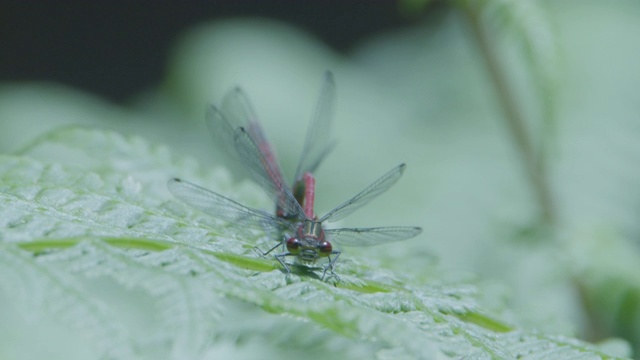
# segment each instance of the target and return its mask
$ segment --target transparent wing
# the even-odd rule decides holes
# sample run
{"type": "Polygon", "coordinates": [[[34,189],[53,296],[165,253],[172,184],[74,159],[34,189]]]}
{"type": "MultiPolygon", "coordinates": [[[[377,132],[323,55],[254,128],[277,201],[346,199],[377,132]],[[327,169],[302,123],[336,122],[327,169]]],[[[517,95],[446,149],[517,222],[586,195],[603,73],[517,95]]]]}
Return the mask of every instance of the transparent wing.
{"type": "Polygon", "coordinates": [[[421,227],[377,227],[375,228],[353,228],[331,229],[325,230],[325,234],[329,236],[330,240],[341,246],[369,246],[405,240],[416,236],[422,232],[421,227]]]}
{"type": "Polygon", "coordinates": [[[332,72],[328,71],[324,75],[324,80],[316,106],[307,133],[303,150],[297,166],[296,174],[294,180],[299,181],[305,172],[309,172],[313,173],[324,158],[335,146],[335,142],[331,140],[331,121],[333,116],[335,92],[335,85],[332,72]]]}
{"type": "Polygon", "coordinates": [[[244,128],[253,141],[263,153],[264,157],[270,161],[274,176],[278,178],[282,181],[282,172],[277,161],[275,153],[268,142],[260,124],[247,97],[240,88],[236,88],[226,94],[224,98],[220,109],[212,105],[208,110],[206,124],[216,143],[224,149],[232,158],[237,159],[236,146],[234,139],[236,131],[240,128],[244,128]]]}
{"type": "Polygon", "coordinates": [[[267,231],[287,229],[292,229],[292,225],[288,222],[265,212],[247,207],[214,192],[199,186],[180,179],[174,178],[168,182],[168,188],[175,197],[189,205],[194,207],[216,218],[241,226],[249,226],[255,228],[261,228],[267,231]]]}
{"type": "Polygon", "coordinates": [[[237,87],[224,95],[221,105],[221,109],[230,125],[235,128],[240,127],[246,127],[250,123],[259,121],[247,96],[241,88],[237,87]]]}
{"type": "Polygon", "coordinates": [[[242,163],[244,169],[248,172],[250,177],[262,187],[273,200],[277,202],[279,208],[288,208],[286,201],[286,195],[280,193],[280,187],[288,189],[278,164],[275,154],[267,140],[247,97],[240,88],[235,88],[225,96],[220,109],[214,106],[210,107],[207,116],[207,125],[216,143],[224,149],[231,158],[242,163]],[[246,161],[246,157],[251,154],[261,154],[250,161],[246,161]],[[239,133],[242,138],[238,141],[239,133]]]}
{"type": "Polygon", "coordinates": [[[267,193],[271,197],[277,202],[279,208],[283,210],[287,214],[291,214],[295,216],[299,219],[306,219],[304,211],[295,199],[288,186],[281,177],[278,177],[271,161],[265,157],[264,153],[259,148],[245,129],[241,127],[235,132],[235,145],[240,161],[244,164],[246,169],[250,172],[252,177],[267,193]]]}
{"type": "Polygon", "coordinates": [[[349,200],[338,206],[318,220],[321,222],[328,221],[335,221],[345,217],[366,204],[387,190],[399,180],[405,168],[405,164],[401,164],[390,171],[381,177],[362,191],[349,200]]]}
{"type": "Polygon", "coordinates": [[[237,128],[241,127],[250,128],[249,123],[258,121],[247,98],[243,91],[239,88],[235,88],[227,93],[223,99],[221,107],[211,105],[208,110],[206,120],[206,124],[216,144],[226,151],[233,159],[237,159],[237,154],[235,153],[234,134],[237,128]]]}
{"type": "Polygon", "coordinates": [[[235,152],[235,147],[233,139],[235,130],[233,126],[228,122],[226,118],[220,110],[220,109],[213,105],[211,105],[208,109],[206,117],[206,124],[210,133],[214,140],[214,144],[224,150],[229,157],[234,160],[238,158],[235,152]]]}
{"type": "Polygon", "coordinates": [[[274,173],[272,175],[282,180],[282,172],[277,161],[276,155],[265,135],[261,125],[245,93],[238,87],[226,94],[223,100],[221,110],[234,131],[237,131],[240,127],[244,128],[249,136],[257,146],[260,151],[269,162],[271,168],[274,173]]]}

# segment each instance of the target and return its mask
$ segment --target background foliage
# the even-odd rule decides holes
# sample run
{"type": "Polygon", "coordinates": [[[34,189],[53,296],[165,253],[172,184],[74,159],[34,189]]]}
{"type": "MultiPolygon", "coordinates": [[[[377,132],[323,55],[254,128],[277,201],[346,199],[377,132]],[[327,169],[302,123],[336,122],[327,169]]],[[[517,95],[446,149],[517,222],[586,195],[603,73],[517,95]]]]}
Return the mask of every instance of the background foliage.
{"type": "MultiPolygon", "coordinates": [[[[162,83],[121,106],[56,83],[4,83],[0,88],[0,231],[0,355],[7,358],[255,358],[257,354],[274,358],[324,357],[347,358],[566,358],[633,357],[640,348],[640,268],[638,213],[640,175],[634,162],[639,156],[637,115],[640,8],[634,1],[457,1],[447,3],[447,11],[406,28],[373,35],[345,54],[337,54],[309,34],[287,24],[264,19],[233,19],[198,25],[177,38],[162,83]],[[285,277],[272,259],[257,257],[253,248],[273,244],[262,235],[222,223],[175,201],[166,190],[166,180],[177,175],[252,206],[270,210],[269,202],[254,185],[229,174],[203,126],[204,107],[238,84],[249,94],[288,175],[293,172],[324,69],[334,70],[338,88],[335,134],[340,143],[318,173],[318,212],[332,208],[400,161],[409,164],[405,176],[393,190],[343,222],[348,226],[419,225],[426,229],[420,237],[403,243],[364,249],[345,248],[337,270],[344,281],[334,286],[307,275],[285,277]]],[[[403,11],[419,18],[432,2],[401,2],[403,11]]]]}

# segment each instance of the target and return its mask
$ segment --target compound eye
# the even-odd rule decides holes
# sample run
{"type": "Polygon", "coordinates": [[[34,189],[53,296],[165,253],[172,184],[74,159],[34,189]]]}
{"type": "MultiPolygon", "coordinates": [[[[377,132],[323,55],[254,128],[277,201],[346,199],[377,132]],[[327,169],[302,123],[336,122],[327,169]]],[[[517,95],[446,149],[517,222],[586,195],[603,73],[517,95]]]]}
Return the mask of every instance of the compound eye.
{"type": "Polygon", "coordinates": [[[288,251],[293,254],[297,254],[299,252],[300,244],[300,240],[294,237],[287,239],[287,241],[286,246],[288,251]]]}
{"type": "Polygon", "coordinates": [[[322,241],[318,247],[320,254],[320,256],[327,257],[325,256],[329,256],[332,252],[332,245],[327,241],[322,241]]]}

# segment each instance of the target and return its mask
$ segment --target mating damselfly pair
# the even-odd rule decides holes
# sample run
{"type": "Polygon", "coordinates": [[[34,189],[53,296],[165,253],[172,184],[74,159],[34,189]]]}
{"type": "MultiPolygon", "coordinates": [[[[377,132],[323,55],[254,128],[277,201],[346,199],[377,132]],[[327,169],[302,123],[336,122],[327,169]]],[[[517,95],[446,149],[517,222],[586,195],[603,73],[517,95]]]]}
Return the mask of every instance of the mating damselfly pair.
{"type": "Polygon", "coordinates": [[[211,106],[206,116],[207,125],[216,142],[233,158],[241,163],[250,176],[276,203],[275,214],[245,206],[233,200],[199,186],[177,178],[169,181],[169,190],[180,200],[212,216],[237,225],[263,229],[269,234],[278,234],[279,243],[263,254],[269,253],[282,245],[282,252],[274,256],[289,274],[291,264],[285,260],[289,257],[294,258],[296,264],[312,266],[321,258],[326,258],[327,262],[322,269],[322,280],[328,272],[335,277],[334,267],[341,251],[333,249],[332,244],[351,246],[366,246],[404,240],[416,236],[421,232],[421,228],[400,226],[364,228],[325,228],[324,224],[342,219],[387,190],[399,180],[405,168],[404,164],[395,167],[356,195],[319,218],[315,214],[314,208],[315,192],[315,179],[313,173],[334,145],[330,133],[335,88],[332,73],[326,72],[318,102],[307,133],[302,153],[298,163],[292,188],[286,183],[273,151],[244,92],[238,87],[225,96],[220,107],[211,106]]]}

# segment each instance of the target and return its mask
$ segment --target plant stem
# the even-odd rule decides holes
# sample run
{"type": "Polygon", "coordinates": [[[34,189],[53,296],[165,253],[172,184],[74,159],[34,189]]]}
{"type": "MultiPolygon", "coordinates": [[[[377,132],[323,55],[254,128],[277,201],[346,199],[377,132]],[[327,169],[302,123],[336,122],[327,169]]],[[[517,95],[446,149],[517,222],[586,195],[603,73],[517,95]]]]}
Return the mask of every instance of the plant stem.
{"type": "Polygon", "coordinates": [[[540,210],[543,222],[551,228],[556,224],[556,212],[547,177],[547,168],[542,156],[536,156],[537,152],[534,148],[532,139],[527,129],[524,117],[521,112],[505,74],[501,69],[500,62],[494,48],[492,46],[486,30],[482,25],[478,14],[467,6],[461,6],[469,21],[471,32],[475,39],[486,64],[488,73],[495,87],[498,99],[505,116],[506,125],[519,152],[540,210]]]}

